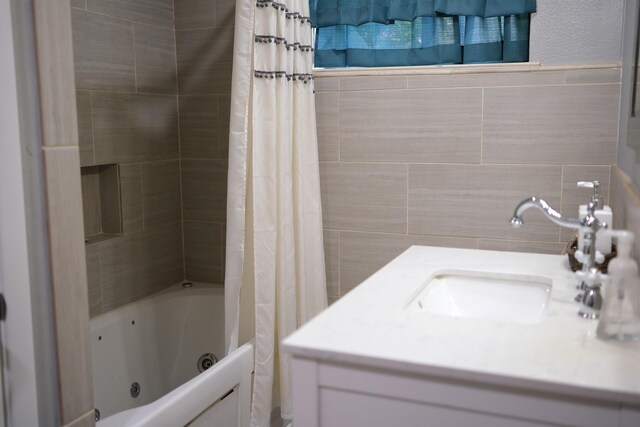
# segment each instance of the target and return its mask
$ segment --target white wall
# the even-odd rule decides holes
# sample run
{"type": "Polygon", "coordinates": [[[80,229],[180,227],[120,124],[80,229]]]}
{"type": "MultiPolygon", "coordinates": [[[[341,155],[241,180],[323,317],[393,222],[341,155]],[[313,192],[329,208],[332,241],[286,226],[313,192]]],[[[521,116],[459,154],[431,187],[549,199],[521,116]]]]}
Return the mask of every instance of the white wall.
{"type": "Polygon", "coordinates": [[[530,60],[547,64],[578,64],[612,62],[621,60],[622,44],[622,29],[624,0],[537,0],[537,13],[533,15],[531,25],[530,60]]]}

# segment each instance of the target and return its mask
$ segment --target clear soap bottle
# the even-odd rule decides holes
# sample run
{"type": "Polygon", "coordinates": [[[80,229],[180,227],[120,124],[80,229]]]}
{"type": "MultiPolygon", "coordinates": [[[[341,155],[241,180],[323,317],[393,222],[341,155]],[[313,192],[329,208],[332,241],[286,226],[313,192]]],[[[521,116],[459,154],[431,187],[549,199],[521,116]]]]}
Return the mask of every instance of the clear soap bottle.
{"type": "Polygon", "coordinates": [[[638,277],[638,265],[631,256],[634,237],[632,232],[612,230],[608,232],[617,240],[617,256],[609,262],[608,271],[609,280],[604,289],[603,302],[597,332],[599,338],[607,340],[618,340],[623,341],[640,340],[640,281],[638,277]]]}

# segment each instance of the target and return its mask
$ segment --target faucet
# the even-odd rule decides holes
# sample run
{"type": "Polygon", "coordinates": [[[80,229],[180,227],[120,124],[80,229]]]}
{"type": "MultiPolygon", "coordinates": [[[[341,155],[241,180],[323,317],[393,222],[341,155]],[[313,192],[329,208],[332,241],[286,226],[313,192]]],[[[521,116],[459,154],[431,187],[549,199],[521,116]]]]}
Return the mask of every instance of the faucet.
{"type": "Polygon", "coordinates": [[[576,298],[582,304],[578,314],[582,317],[588,319],[597,319],[602,305],[602,298],[600,290],[603,279],[602,275],[596,267],[596,234],[598,230],[608,228],[608,225],[595,217],[595,211],[598,205],[592,200],[587,206],[587,216],[582,220],[564,217],[541,198],[534,196],[522,201],[516,208],[510,222],[514,228],[520,228],[524,223],[521,215],[530,208],[536,208],[540,210],[554,223],[567,228],[578,229],[583,235],[584,244],[578,259],[583,265],[582,270],[575,273],[581,280],[580,289],[584,292],[576,298]]]}

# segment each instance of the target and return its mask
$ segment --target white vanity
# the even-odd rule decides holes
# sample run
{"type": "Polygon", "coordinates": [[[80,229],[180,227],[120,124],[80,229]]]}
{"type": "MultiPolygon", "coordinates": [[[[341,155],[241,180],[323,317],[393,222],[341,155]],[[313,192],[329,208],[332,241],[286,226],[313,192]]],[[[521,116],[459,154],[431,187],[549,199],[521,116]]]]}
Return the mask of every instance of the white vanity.
{"type": "Polygon", "coordinates": [[[578,304],[574,301],[576,278],[568,268],[566,258],[560,256],[413,246],[283,342],[283,349],[293,358],[294,426],[299,427],[526,427],[533,426],[640,427],[640,343],[603,342],[595,337],[597,322],[578,317],[578,304]]]}

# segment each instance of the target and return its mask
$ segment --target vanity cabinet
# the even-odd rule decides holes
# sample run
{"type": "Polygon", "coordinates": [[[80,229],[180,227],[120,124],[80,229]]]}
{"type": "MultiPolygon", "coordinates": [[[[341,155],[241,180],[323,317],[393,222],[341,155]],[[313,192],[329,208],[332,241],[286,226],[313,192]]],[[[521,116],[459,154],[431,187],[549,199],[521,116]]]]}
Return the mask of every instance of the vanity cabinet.
{"type": "Polygon", "coordinates": [[[306,427],[515,427],[554,426],[597,427],[640,427],[640,407],[625,405],[621,402],[587,399],[577,395],[555,394],[538,390],[499,386],[499,379],[493,384],[484,384],[375,368],[371,366],[343,365],[317,359],[294,357],[293,366],[294,425],[306,427]]]}
{"type": "Polygon", "coordinates": [[[283,341],[282,348],[291,358],[295,427],[522,427],[545,426],[606,427],[640,427],[640,342],[607,342],[596,338],[597,322],[587,320],[577,315],[579,307],[575,301],[576,279],[563,256],[415,246],[406,251],[283,341]],[[447,305],[447,298],[422,297],[444,288],[461,291],[449,299],[462,295],[474,304],[462,310],[462,304],[454,304],[455,310],[433,309],[447,305]],[[521,307],[540,307],[533,315],[521,307]],[[549,298],[539,298],[541,288],[549,298]]]}

